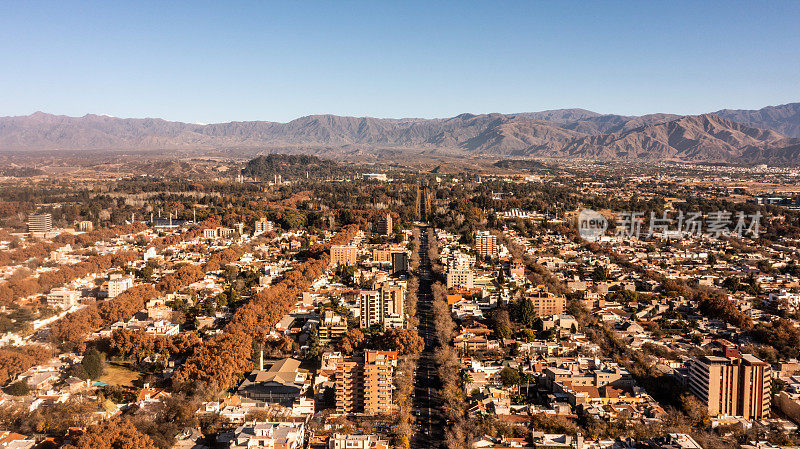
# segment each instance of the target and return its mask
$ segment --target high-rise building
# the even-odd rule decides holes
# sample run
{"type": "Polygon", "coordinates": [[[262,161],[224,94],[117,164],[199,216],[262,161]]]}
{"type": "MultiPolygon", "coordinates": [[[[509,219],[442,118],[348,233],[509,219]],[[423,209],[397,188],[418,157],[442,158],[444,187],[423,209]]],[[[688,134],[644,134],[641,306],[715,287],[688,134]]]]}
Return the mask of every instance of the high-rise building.
{"type": "Polygon", "coordinates": [[[336,366],[335,383],[335,396],[337,413],[354,413],[363,411],[363,357],[353,356],[337,362],[336,366]]]}
{"type": "Polygon", "coordinates": [[[494,258],[498,256],[497,237],[488,231],[481,232],[476,232],[474,236],[476,253],[481,257],[489,257],[494,258]]]}
{"type": "Polygon", "coordinates": [[[28,233],[47,233],[52,231],[52,215],[48,213],[43,214],[30,214],[27,221],[28,233]]]}
{"type": "Polygon", "coordinates": [[[254,235],[263,234],[267,232],[271,232],[274,228],[274,224],[270,221],[263,217],[254,223],[254,235]]]}
{"type": "Polygon", "coordinates": [[[362,290],[359,295],[360,323],[361,327],[369,327],[373,325],[381,323],[381,295],[379,291],[373,290],[362,290]]]}
{"type": "Polygon", "coordinates": [[[408,271],[409,257],[407,251],[398,251],[391,253],[391,271],[392,275],[394,275],[408,271]]]}
{"type": "Polygon", "coordinates": [[[392,398],[393,376],[394,366],[396,365],[397,353],[393,351],[383,351],[369,350],[364,352],[364,413],[369,415],[392,412],[392,398]]]}
{"type": "Polygon", "coordinates": [[[771,396],[770,391],[770,365],[750,354],[740,354],[727,348],[725,355],[702,356],[692,360],[689,372],[689,389],[708,409],[709,416],[730,416],[748,419],[758,419],[769,417],[771,396]]]}
{"type": "Polygon", "coordinates": [[[360,324],[363,328],[378,324],[382,324],[385,328],[400,327],[404,325],[404,315],[405,285],[388,282],[381,285],[380,290],[363,290],[359,294],[360,324]]]}
{"type": "Polygon", "coordinates": [[[91,232],[93,229],[93,223],[90,221],[83,221],[79,222],[79,231],[84,232],[91,232]]]}
{"type": "Polygon", "coordinates": [[[335,382],[337,413],[362,413],[370,415],[385,413],[390,413],[392,409],[392,390],[394,369],[396,365],[397,355],[396,351],[387,351],[367,350],[362,354],[358,354],[347,358],[337,363],[335,382]]]}
{"type": "Polygon", "coordinates": [[[332,245],[331,248],[330,266],[344,265],[349,266],[357,264],[357,248],[353,245],[332,245]]]}
{"type": "Polygon", "coordinates": [[[134,277],[128,276],[122,276],[112,275],[112,278],[108,282],[108,298],[114,298],[125,291],[133,286],[134,277]]]}
{"type": "Polygon", "coordinates": [[[509,272],[510,276],[515,277],[525,277],[525,266],[523,260],[518,258],[515,258],[510,261],[509,268],[509,272]]]}
{"type": "Polygon", "coordinates": [[[447,258],[446,265],[447,270],[464,269],[469,269],[473,266],[475,262],[475,257],[464,254],[457,250],[450,253],[447,258]]]}
{"type": "Polygon", "coordinates": [[[391,214],[387,213],[377,221],[377,233],[381,235],[388,236],[393,234],[393,220],[391,214]]]}
{"type": "Polygon", "coordinates": [[[404,285],[386,282],[382,285],[380,290],[381,298],[382,321],[385,328],[401,328],[404,324],[404,319],[405,315],[404,311],[405,289],[404,285]]]}

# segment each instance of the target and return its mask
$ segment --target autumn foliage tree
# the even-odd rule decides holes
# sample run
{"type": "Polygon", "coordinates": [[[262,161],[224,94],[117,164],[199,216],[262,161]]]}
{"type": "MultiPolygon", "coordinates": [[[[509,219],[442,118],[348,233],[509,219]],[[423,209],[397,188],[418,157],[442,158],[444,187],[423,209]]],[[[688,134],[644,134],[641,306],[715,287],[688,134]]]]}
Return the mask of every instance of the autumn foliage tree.
{"type": "Polygon", "coordinates": [[[329,253],[330,245],[349,242],[358,230],[357,226],[347,226],[326,244],[317,245],[310,251],[315,255],[286,273],[280,282],[255,294],[250,300],[236,311],[221,333],[197,346],[193,354],[189,356],[183,366],[175,373],[174,380],[177,384],[185,384],[194,381],[211,386],[216,389],[228,389],[234,387],[251,366],[253,342],[266,341],[272,328],[291,308],[297,302],[297,296],[309,287],[312,281],[325,272],[330,259],[329,253]]]}
{"type": "Polygon", "coordinates": [[[399,355],[417,354],[421,352],[424,346],[423,340],[415,330],[398,328],[389,328],[380,338],[380,345],[382,349],[397,351],[399,355]]]}
{"type": "Polygon", "coordinates": [[[31,345],[18,347],[0,348],[0,385],[4,385],[13,378],[31,367],[44,362],[53,356],[52,351],[40,345],[31,345]]]}
{"type": "Polygon", "coordinates": [[[339,342],[339,345],[342,352],[346,354],[351,354],[355,351],[359,349],[363,345],[365,341],[365,337],[363,333],[358,329],[350,329],[343,335],[339,342]]]}
{"type": "Polygon", "coordinates": [[[157,449],[151,438],[146,435],[139,432],[133,424],[124,419],[116,419],[108,421],[89,427],[83,435],[78,436],[73,444],[66,446],[67,449],[157,449]]]}
{"type": "Polygon", "coordinates": [[[158,292],[149,284],[142,284],[131,288],[117,296],[101,303],[90,306],[68,315],[58,320],[51,326],[49,338],[53,342],[72,348],[83,349],[88,334],[104,325],[110,324],[118,321],[130,319],[133,315],[144,307],[147,301],[158,296],[158,292]]]}
{"type": "Polygon", "coordinates": [[[76,264],[65,266],[53,271],[41,272],[38,277],[30,276],[14,276],[0,287],[0,306],[5,306],[18,299],[23,298],[39,293],[44,293],[55,287],[60,286],[75,279],[81,278],[93,273],[101,273],[115,266],[120,267],[140,258],[138,252],[132,251],[121,251],[112,255],[102,255],[94,256],[85,261],[76,264]]]}
{"type": "Polygon", "coordinates": [[[112,332],[108,342],[109,349],[114,353],[124,358],[132,358],[141,359],[152,354],[158,354],[168,357],[178,354],[186,354],[191,352],[202,342],[195,332],[183,332],[175,336],[153,335],[143,330],[117,329],[112,332]]]}

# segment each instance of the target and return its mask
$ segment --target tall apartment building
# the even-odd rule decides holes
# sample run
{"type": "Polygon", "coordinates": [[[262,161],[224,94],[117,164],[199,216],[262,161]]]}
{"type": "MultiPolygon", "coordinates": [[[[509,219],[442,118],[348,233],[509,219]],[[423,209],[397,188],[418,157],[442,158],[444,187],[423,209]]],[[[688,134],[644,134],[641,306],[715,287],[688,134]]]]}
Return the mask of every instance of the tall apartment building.
{"type": "Polygon", "coordinates": [[[335,383],[335,396],[337,413],[355,413],[363,411],[363,359],[357,356],[353,356],[337,362],[336,366],[335,383]]]}
{"type": "Polygon", "coordinates": [[[369,327],[375,324],[381,324],[381,295],[379,291],[375,290],[363,290],[359,292],[359,297],[360,323],[361,327],[369,327]]]}
{"type": "Polygon", "coordinates": [[[393,220],[391,214],[387,213],[387,214],[379,219],[377,223],[377,233],[381,235],[388,236],[393,234],[393,220]]]}
{"type": "Polygon", "coordinates": [[[474,274],[471,268],[459,268],[457,269],[452,269],[447,271],[446,278],[446,285],[448,289],[455,287],[470,289],[474,288],[474,274]]]}
{"type": "Polygon", "coordinates": [[[254,235],[263,234],[267,232],[270,232],[274,230],[274,224],[270,221],[262,217],[254,223],[254,235]]]}
{"type": "Polygon", "coordinates": [[[332,245],[331,248],[330,266],[345,265],[356,265],[357,261],[357,248],[353,245],[332,245]]]}
{"type": "Polygon", "coordinates": [[[84,232],[89,232],[93,231],[93,222],[89,221],[80,221],[78,225],[79,225],[79,231],[84,232]]]}
{"type": "Polygon", "coordinates": [[[349,357],[337,363],[335,383],[337,413],[362,413],[370,415],[385,413],[390,413],[392,409],[392,389],[394,369],[396,365],[397,355],[396,351],[386,351],[368,350],[363,353],[349,357]]]}
{"type": "Polygon", "coordinates": [[[391,274],[394,275],[408,271],[409,261],[409,256],[408,251],[404,251],[391,252],[391,274]]]}
{"type": "Polygon", "coordinates": [[[398,284],[386,283],[381,286],[380,294],[381,296],[381,304],[382,318],[385,328],[399,328],[404,326],[404,310],[405,286],[398,284]]]}
{"type": "Polygon", "coordinates": [[[377,263],[384,264],[391,263],[392,248],[387,246],[385,247],[377,247],[372,250],[372,260],[377,263]]]}
{"type": "Polygon", "coordinates": [[[689,372],[689,390],[707,407],[710,416],[731,416],[749,419],[760,419],[770,416],[770,365],[750,354],[740,354],[730,352],[725,356],[716,355],[699,357],[692,360],[689,372]]]}
{"type": "Polygon", "coordinates": [[[112,275],[112,278],[108,282],[108,298],[114,298],[125,291],[133,286],[134,279],[130,276],[126,276],[112,275]]]}
{"type": "Polygon", "coordinates": [[[28,233],[47,233],[52,231],[52,215],[48,213],[43,214],[29,214],[27,221],[28,233]]]}
{"type": "Polygon", "coordinates": [[[392,412],[392,399],[393,373],[397,358],[397,353],[393,351],[379,351],[372,350],[364,352],[364,413],[369,415],[392,412]]]}
{"type": "Polygon", "coordinates": [[[364,290],[359,293],[360,323],[362,327],[368,327],[378,324],[383,324],[385,328],[398,327],[402,327],[404,323],[404,309],[405,289],[404,285],[387,282],[381,285],[380,290],[364,290]]]}
{"type": "Polygon", "coordinates": [[[484,231],[482,232],[476,232],[474,236],[476,253],[481,257],[485,257],[488,256],[494,258],[498,256],[497,237],[488,231],[484,231]]]}

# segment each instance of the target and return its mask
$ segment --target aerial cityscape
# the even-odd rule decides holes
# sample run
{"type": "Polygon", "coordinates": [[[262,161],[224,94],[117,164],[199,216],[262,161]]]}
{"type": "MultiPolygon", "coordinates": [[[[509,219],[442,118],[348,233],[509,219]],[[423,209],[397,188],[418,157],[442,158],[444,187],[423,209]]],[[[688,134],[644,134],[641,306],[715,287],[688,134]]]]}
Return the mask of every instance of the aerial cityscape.
{"type": "Polygon", "coordinates": [[[119,4],[70,1],[10,4],[0,19],[0,42],[9,70],[0,71],[0,449],[735,449],[800,448],[800,55],[800,4],[577,2],[270,4],[119,4]]]}

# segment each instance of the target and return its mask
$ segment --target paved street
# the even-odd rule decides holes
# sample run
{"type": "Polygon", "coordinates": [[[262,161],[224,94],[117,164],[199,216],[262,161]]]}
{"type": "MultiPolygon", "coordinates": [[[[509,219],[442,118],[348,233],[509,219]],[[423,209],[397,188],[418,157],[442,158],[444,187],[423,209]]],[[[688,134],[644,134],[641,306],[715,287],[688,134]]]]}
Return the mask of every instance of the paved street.
{"type": "Polygon", "coordinates": [[[419,359],[414,379],[415,393],[413,404],[413,412],[417,418],[417,431],[412,440],[411,447],[422,448],[432,448],[441,447],[444,438],[443,423],[440,411],[441,403],[438,392],[441,386],[434,360],[434,350],[438,344],[435,331],[432,311],[431,272],[431,266],[428,255],[427,227],[420,227],[420,245],[418,249],[420,258],[418,300],[417,309],[417,316],[419,320],[418,332],[425,342],[425,347],[419,359]]]}

